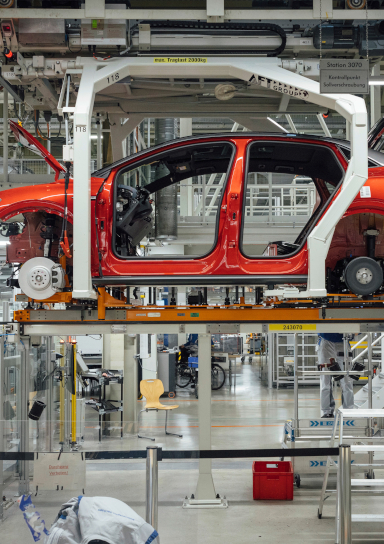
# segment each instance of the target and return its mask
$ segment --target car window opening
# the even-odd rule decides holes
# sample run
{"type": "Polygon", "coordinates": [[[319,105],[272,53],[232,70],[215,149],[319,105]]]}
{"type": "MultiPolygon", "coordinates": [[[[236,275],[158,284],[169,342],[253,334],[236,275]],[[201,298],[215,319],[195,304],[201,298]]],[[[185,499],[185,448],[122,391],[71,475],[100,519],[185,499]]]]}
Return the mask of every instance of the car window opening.
{"type": "Polygon", "coordinates": [[[300,248],[325,208],[329,200],[343,179],[344,172],[335,155],[328,147],[309,144],[290,144],[277,142],[267,143],[257,142],[251,145],[248,155],[247,173],[243,207],[242,250],[245,256],[253,258],[268,257],[275,257],[292,254],[300,248]],[[284,240],[274,241],[280,235],[284,240]]]}
{"type": "Polygon", "coordinates": [[[218,213],[234,148],[230,143],[208,143],[185,146],[161,153],[155,158],[151,157],[137,165],[122,169],[118,174],[115,181],[115,201],[113,243],[116,255],[123,258],[163,258],[191,256],[201,256],[210,252],[215,243],[218,213]],[[203,242],[193,248],[190,232],[195,228],[204,228],[205,232],[203,242]],[[184,208],[188,200],[189,209],[184,208]],[[182,226],[188,226],[188,232],[182,226]],[[190,238],[191,244],[186,243],[190,238]]]}

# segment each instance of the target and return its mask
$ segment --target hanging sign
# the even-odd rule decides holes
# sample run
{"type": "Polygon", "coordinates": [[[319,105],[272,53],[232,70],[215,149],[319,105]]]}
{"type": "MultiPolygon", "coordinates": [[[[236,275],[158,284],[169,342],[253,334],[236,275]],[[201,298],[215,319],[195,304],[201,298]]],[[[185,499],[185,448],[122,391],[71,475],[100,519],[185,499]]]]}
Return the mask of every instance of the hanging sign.
{"type": "Polygon", "coordinates": [[[320,62],[320,94],[369,94],[369,61],[366,59],[322,59],[320,62]]]}

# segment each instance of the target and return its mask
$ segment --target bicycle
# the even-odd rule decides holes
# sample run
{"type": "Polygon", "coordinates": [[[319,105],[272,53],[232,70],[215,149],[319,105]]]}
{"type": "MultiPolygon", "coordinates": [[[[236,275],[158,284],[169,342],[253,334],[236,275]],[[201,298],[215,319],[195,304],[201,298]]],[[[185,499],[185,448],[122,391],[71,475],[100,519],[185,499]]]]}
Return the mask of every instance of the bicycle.
{"type": "MultiPolygon", "coordinates": [[[[198,399],[198,373],[195,368],[189,367],[187,363],[179,362],[176,367],[176,385],[181,388],[184,388],[191,384],[195,389],[195,395],[198,399]]],[[[217,363],[211,363],[211,390],[218,390],[224,386],[225,380],[225,372],[223,368],[217,363]]]]}

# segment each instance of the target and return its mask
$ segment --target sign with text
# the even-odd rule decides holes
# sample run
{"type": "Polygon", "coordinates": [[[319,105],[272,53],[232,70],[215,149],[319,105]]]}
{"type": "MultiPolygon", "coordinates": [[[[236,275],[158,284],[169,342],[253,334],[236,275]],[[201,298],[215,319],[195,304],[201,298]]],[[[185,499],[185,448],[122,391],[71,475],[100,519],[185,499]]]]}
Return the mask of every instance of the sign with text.
{"type": "Polygon", "coordinates": [[[369,61],[365,59],[324,59],[320,61],[320,93],[325,94],[369,94],[369,61]]]}
{"type": "Polygon", "coordinates": [[[57,453],[38,453],[34,463],[34,476],[33,483],[38,491],[63,490],[81,490],[85,489],[86,477],[86,468],[85,457],[80,452],[66,452],[61,454],[57,453]]]}

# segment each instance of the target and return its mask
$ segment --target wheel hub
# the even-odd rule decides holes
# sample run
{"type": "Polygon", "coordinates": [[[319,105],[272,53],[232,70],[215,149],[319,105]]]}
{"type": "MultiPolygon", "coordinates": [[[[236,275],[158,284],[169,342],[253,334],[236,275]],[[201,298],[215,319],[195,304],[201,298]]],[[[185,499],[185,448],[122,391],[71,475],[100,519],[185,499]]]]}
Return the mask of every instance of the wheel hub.
{"type": "Polygon", "coordinates": [[[29,280],[31,287],[37,290],[44,290],[50,285],[51,277],[50,271],[46,268],[41,266],[37,266],[31,270],[29,280]]]}
{"type": "Polygon", "coordinates": [[[359,283],[365,285],[371,282],[373,277],[373,273],[372,272],[369,268],[364,267],[357,270],[356,274],[356,278],[359,283]]]}

